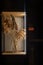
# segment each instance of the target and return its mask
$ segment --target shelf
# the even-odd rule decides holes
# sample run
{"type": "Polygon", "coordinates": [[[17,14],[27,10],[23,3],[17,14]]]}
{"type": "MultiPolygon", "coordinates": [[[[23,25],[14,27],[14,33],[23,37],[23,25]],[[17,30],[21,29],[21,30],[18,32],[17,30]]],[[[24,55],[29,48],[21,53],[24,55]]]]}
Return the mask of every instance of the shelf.
{"type": "Polygon", "coordinates": [[[4,55],[25,55],[27,53],[25,52],[19,52],[13,53],[15,52],[11,53],[7,53],[5,52],[1,54],[4,55]]]}
{"type": "Polygon", "coordinates": [[[6,15],[10,15],[11,14],[15,16],[25,16],[27,14],[24,12],[2,12],[2,14],[6,15]]]}

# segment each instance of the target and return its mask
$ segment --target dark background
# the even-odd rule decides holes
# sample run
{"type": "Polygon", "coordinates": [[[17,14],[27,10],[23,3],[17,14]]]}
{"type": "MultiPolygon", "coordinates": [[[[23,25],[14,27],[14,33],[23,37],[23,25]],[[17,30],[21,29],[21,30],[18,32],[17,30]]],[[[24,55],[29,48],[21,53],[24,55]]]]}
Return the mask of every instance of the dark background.
{"type": "MultiPolygon", "coordinates": [[[[3,11],[24,11],[24,6],[25,4],[26,16],[26,21],[27,25],[26,23],[27,35],[27,40],[26,38],[27,44],[26,42],[27,46],[27,54],[25,55],[21,55],[15,56],[17,55],[13,56],[14,55],[10,56],[2,56],[0,53],[0,64],[2,64],[2,63],[7,65],[8,64],[12,64],[13,65],[13,63],[16,65],[16,64],[19,65],[17,64],[22,65],[20,64],[25,65],[25,64],[28,65],[41,65],[42,62],[43,64],[43,1],[41,0],[40,1],[36,0],[26,0],[28,1],[22,0],[24,1],[20,0],[15,0],[17,1],[13,0],[12,1],[10,0],[2,0],[4,1],[0,0],[0,13],[3,11]],[[32,25],[35,29],[33,32],[28,30],[28,27],[31,27],[32,25]]],[[[0,32],[2,29],[0,24],[0,26],[0,32]]],[[[1,20],[1,16],[0,15],[0,20],[1,20]]],[[[1,45],[0,47],[1,48],[1,45]]],[[[2,49],[0,49],[0,50],[1,50],[2,49]]],[[[1,22],[1,21],[0,21],[0,22],[1,22]]]]}

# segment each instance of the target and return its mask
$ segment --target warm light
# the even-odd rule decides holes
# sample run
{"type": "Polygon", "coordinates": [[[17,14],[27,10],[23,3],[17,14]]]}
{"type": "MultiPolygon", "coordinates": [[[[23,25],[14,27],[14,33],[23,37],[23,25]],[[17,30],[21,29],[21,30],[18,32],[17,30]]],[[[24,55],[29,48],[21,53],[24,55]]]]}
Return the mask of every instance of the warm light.
{"type": "Polygon", "coordinates": [[[29,27],[28,30],[30,31],[34,31],[34,27],[29,27]]]}

